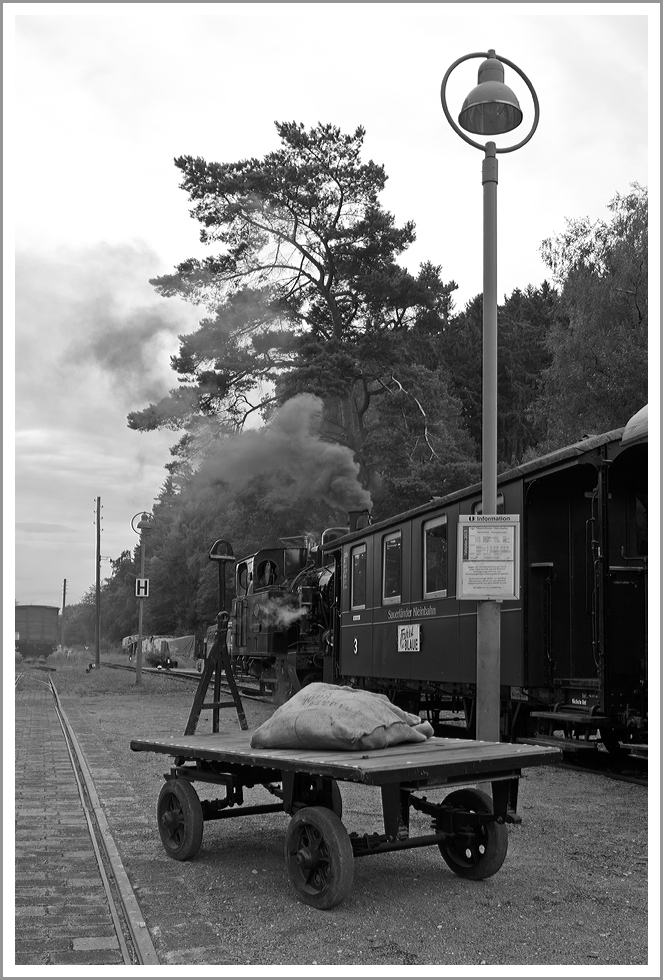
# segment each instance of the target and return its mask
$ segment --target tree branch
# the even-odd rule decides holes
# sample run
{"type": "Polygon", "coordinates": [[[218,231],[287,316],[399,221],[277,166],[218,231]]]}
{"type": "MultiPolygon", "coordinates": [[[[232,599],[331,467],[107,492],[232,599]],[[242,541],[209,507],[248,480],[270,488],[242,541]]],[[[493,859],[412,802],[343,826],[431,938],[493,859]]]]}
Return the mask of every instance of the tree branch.
{"type": "Polygon", "coordinates": [[[429,449],[432,457],[442,462],[440,457],[435,450],[430,440],[428,425],[428,418],[424,409],[418,398],[406,390],[400,381],[396,378],[392,371],[391,380],[398,386],[400,391],[412,399],[416,404],[424,419],[424,438],[429,449]]]}

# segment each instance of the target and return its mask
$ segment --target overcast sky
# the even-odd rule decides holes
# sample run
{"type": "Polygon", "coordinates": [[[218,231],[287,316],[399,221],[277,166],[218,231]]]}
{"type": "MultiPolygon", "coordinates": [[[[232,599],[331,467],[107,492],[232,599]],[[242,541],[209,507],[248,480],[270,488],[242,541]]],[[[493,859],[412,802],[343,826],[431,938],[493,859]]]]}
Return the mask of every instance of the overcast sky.
{"type": "MultiPolygon", "coordinates": [[[[424,259],[441,265],[444,278],[458,282],[457,308],[481,291],[481,152],[468,146],[449,128],[440,105],[440,82],[449,65],[464,54],[491,48],[518,65],[536,87],[541,107],[540,126],[528,146],[500,158],[498,201],[498,295],[547,278],[539,251],[542,239],[563,231],[566,217],[608,218],[607,203],[634,182],[658,186],[658,4],[46,4],[4,4],[6,133],[5,234],[10,266],[15,244],[15,336],[8,313],[5,332],[5,434],[9,447],[15,422],[15,501],[5,478],[5,527],[16,521],[16,601],[60,605],[65,578],[68,604],[78,601],[95,580],[95,498],[102,502],[102,556],[114,558],[137,542],[129,524],[136,512],[151,508],[165,477],[174,432],[143,434],[128,430],[125,417],[177,385],[168,357],[177,350],[177,335],[194,329],[201,312],[177,300],[161,300],[147,282],[202,249],[172,158],[184,153],[226,163],[279,148],[273,121],[330,122],[347,131],[366,127],[365,155],[384,165],[389,178],[382,201],[400,223],[413,219],[418,240],[402,259],[413,272],[424,259]]],[[[456,116],[465,95],[476,83],[477,59],[454,72],[447,97],[456,116]]],[[[521,133],[533,118],[526,87],[508,66],[506,81],[516,91],[526,113],[521,133]]],[[[5,557],[5,582],[13,579],[5,557]]]]}

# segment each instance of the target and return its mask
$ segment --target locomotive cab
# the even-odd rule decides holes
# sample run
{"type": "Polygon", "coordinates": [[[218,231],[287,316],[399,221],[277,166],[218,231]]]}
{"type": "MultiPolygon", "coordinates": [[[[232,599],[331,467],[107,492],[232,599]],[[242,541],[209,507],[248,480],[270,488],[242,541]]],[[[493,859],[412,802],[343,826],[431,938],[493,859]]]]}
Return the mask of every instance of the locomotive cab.
{"type": "Polygon", "coordinates": [[[323,551],[307,547],[285,547],[265,549],[236,563],[236,596],[232,604],[229,641],[236,670],[259,679],[262,693],[271,693],[275,702],[280,704],[307,683],[323,679],[323,657],[331,652],[330,634],[331,630],[330,612],[333,572],[333,563],[323,564],[323,551]]]}

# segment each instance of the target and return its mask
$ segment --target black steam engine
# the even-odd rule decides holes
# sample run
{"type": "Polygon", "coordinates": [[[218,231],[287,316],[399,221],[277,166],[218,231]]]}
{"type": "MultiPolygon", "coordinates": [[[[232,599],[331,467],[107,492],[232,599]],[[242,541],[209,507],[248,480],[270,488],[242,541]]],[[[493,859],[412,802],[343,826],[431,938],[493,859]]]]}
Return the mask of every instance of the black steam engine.
{"type": "Polygon", "coordinates": [[[323,548],[336,538],[347,533],[347,527],[326,530],[318,547],[286,547],[265,549],[237,562],[235,572],[235,598],[232,603],[228,643],[235,672],[258,678],[262,691],[270,691],[276,704],[280,704],[306,684],[327,677],[333,656],[334,616],[336,612],[334,589],[334,559],[324,553],[323,548]]]}
{"type": "MultiPolygon", "coordinates": [[[[645,407],[623,429],[586,437],[580,442],[500,475],[498,482],[498,512],[519,517],[520,597],[501,603],[501,727],[504,740],[564,737],[569,748],[595,748],[599,741],[613,753],[647,741],[647,491],[648,457],[647,412],[645,407]]],[[[236,671],[255,676],[279,704],[312,680],[347,684],[384,693],[407,710],[423,712],[439,733],[473,737],[476,688],[476,602],[457,597],[457,526],[461,518],[481,512],[481,487],[474,486],[372,525],[366,515],[352,514],[349,527],[325,530],[318,546],[269,548],[237,561],[228,642],[236,671]],[[404,644],[402,626],[412,625],[404,644]]]]}

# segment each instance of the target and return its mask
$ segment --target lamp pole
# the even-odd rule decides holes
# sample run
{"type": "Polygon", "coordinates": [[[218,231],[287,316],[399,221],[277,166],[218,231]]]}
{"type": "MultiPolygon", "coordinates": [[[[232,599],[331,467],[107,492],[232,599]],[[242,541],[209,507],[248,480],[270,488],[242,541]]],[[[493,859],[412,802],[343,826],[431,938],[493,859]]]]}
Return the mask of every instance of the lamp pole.
{"type": "MultiPolygon", "coordinates": [[[[482,167],[483,203],[483,336],[482,377],[482,515],[496,515],[497,507],[497,199],[498,167],[497,154],[516,150],[530,140],[538,124],[539,109],[537,96],[529,80],[517,66],[491,49],[486,52],[476,52],[457,59],[446,72],[441,87],[441,101],[446,118],[456,133],[473,147],[485,151],[482,167]],[[535,113],[533,125],[525,138],[513,146],[498,148],[491,139],[483,145],[468,137],[451,118],[446,99],[446,86],[452,71],[465,61],[474,58],[485,58],[478,71],[478,83],[465,100],[458,118],[461,127],[469,132],[490,136],[506,133],[520,126],[523,116],[518,100],[509,87],[504,84],[504,62],[514,69],[526,83],[533,98],[535,113]]],[[[500,603],[494,600],[478,600],[477,605],[477,645],[475,723],[477,740],[500,741],[500,603]]]]}
{"type": "MultiPolygon", "coordinates": [[[[498,169],[495,143],[490,141],[486,144],[482,170],[483,198],[483,343],[482,368],[482,514],[493,515],[497,512],[497,232],[497,187],[498,169]]],[[[500,700],[501,638],[500,604],[496,601],[482,600],[477,602],[477,652],[476,739],[491,741],[500,741],[500,700]]]]}
{"type": "MultiPolygon", "coordinates": [[[[153,529],[154,521],[153,517],[145,512],[141,512],[133,516],[131,524],[133,530],[140,535],[140,579],[143,580],[145,576],[145,533],[153,529]],[[137,517],[141,517],[136,525],[135,522],[137,517]]],[[[143,606],[144,598],[141,593],[138,599],[139,603],[138,624],[138,637],[136,659],[136,678],[135,683],[137,687],[142,684],[142,640],[143,618],[143,606]]]]}

